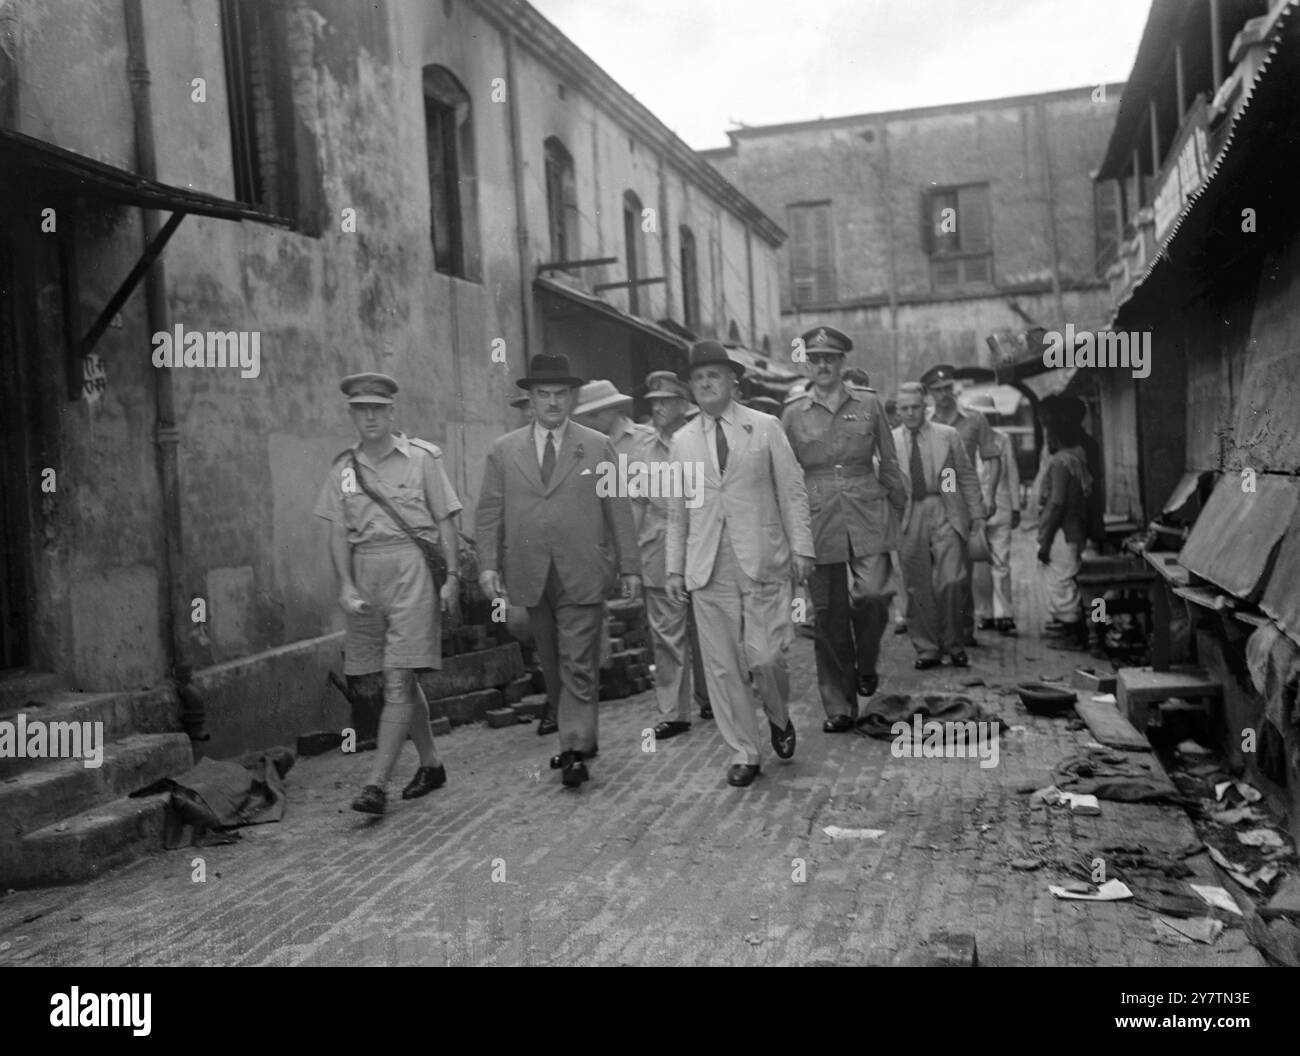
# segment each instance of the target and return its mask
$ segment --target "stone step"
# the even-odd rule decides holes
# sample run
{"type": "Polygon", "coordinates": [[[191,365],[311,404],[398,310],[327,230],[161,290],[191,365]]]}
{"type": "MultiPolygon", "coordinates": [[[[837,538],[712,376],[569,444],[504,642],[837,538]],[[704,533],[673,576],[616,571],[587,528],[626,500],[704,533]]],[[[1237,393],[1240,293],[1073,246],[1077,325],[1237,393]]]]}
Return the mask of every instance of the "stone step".
{"type": "MultiPolygon", "coordinates": [[[[24,714],[28,722],[36,720],[47,723],[64,722],[103,722],[102,742],[107,743],[135,733],[164,733],[180,731],[180,703],[170,686],[148,690],[86,693],[54,689],[31,694],[25,701],[0,712],[0,722],[16,723],[18,714],[24,714]]],[[[0,778],[8,777],[41,764],[42,760],[0,756],[0,778]]]]}
{"type": "Polygon", "coordinates": [[[134,734],[103,746],[102,765],[88,768],[82,759],[47,760],[40,765],[0,782],[0,856],[7,846],[38,829],[145,787],[158,779],[183,773],[193,766],[193,752],[190,738],[183,733],[134,734]]]}
{"type": "Polygon", "coordinates": [[[79,882],[93,878],[149,852],[162,849],[169,793],[144,797],[116,799],[28,834],[16,845],[17,853],[0,859],[0,883],[7,887],[29,887],[79,882]]]}

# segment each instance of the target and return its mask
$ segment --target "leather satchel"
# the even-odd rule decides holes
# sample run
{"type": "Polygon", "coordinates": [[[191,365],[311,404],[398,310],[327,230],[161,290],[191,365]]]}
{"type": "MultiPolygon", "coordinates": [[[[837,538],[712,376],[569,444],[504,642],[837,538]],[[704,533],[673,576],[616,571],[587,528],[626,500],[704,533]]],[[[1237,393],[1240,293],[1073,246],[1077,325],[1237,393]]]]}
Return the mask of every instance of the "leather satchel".
{"type": "Polygon", "coordinates": [[[423,557],[433,577],[436,589],[440,592],[448,577],[448,566],[440,544],[419,535],[406,522],[387,499],[366,483],[354,451],[351,455],[351,464],[357,481],[363,492],[376,503],[390,518],[420,549],[423,557]]]}

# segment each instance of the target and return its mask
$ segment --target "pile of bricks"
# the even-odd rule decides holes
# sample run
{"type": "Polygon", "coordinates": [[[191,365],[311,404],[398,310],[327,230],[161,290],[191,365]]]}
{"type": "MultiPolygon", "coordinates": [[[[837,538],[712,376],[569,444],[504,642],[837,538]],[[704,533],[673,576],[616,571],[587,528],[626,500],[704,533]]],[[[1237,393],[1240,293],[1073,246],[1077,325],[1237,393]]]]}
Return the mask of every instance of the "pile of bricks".
{"type": "Polygon", "coordinates": [[[649,690],[653,684],[653,677],[650,667],[652,660],[648,627],[643,603],[639,601],[619,601],[609,603],[608,639],[600,672],[599,700],[619,699],[649,690]]]}

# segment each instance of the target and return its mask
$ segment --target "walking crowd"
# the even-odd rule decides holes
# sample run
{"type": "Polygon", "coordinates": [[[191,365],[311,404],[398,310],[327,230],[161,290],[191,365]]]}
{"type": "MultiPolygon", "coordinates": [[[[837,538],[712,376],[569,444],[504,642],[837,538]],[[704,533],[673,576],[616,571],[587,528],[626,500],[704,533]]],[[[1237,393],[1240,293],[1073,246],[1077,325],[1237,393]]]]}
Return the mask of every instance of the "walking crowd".
{"type": "MultiPolygon", "coordinates": [[[[810,383],[781,407],[769,398],[741,402],[742,365],[718,341],[697,341],[682,372],[654,371],[644,381],[651,423],[631,421],[632,398],[607,381],[576,378],[563,355],[535,355],[519,385],[525,424],[496,440],[487,455],[477,504],[475,540],[481,592],[496,603],[525,608],[548,696],[538,734],[558,733],[559,751],[550,761],[567,788],[583,785],[598,751],[599,673],[609,597],[643,598],[653,646],[659,740],[688,733],[694,716],[713,720],[731,752],[727,783],[746,788],[761,774],[765,739],[782,760],[796,752],[787,657],[796,633],[796,593],[810,601],[818,688],[829,735],[855,729],[860,703],[879,691],[878,658],[897,595],[905,600],[895,630],[910,635],[917,669],[968,666],[977,628],[1015,635],[1009,561],[1011,534],[1020,524],[1021,488],[1012,446],[978,410],[958,405],[953,367],[937,364],[885,403],[846,362],[853,342],[828,325],[803,334],[810,383]],[[647,465],[675,487],[601,486],[619,465],[647,465]]],[[[394,430],[395,380],[381,374],[356,374],[341,382],[360,440],[335,459],[315,512],[330,523],[329,549],[346,618],[345,671],[351,676],[383,671],[383,702],[375,761],[354,810],[384,814],[388,780],[408,734],[416,744],[420,766],[401,796],[416,799],[446,783],[417,672],[440,666],[441,618],[455,615],[459,586],[456,516],[461,509],[436,446],[394,430]]],[[[1082,403],[1061,397],[1043,403],[1049,455],[1041,469],[1038,551],[1053,619],[1047,631],[1074,645],[1084,629],[1075,582],[1082,547],[1100,520],[1095,449],[1082,429],[1082,403]]]]}

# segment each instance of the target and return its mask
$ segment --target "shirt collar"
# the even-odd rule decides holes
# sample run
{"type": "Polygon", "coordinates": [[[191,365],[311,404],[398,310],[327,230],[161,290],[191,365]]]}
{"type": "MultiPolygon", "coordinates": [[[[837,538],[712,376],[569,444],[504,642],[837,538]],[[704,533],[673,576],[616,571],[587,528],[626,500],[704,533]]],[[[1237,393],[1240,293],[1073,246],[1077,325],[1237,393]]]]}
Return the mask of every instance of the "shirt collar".
{"type": "Polygon", "coordinates": [[[820,399],[814,387],[810,387],[808,391],[811,398],[809,406],[816,404],[825,407],[830,413],[834,414],[847,402],[856,398],[848,387],[841,383],[837,402],[832,406],[820,399]]]}
{"type": "Polygon", "coordinates": [[[735,401],[731,400],[716,417],[705,412],[701,411],[703,417],[712,421],[721,421],[728,425],[734,424],[735,420],[735,401]]]}
{"type": "MultiPolygon", "coordinates": [[[[410,443],[407,437],[400,431],[395,431],[392,435],[392,447],[381,457],[380,462],[396,451],[406,457],[410,458],[410,443]]],[[[353,450],[358,458],[364,458],[368,463],[373,464],[364,452],[362,442],[358,441],[353,450]]]]}
{"type": "Polygon", "coordinates": [[[536,443],[541,444],[545,444],[545,435],[548,431],[553,433],[555,437],[555,442],[557,447],[563,442],[569,422],[567,417],[563,423],[551,430],[549,430],[538,422],[534,422],[534,438],[536,443]]]}

